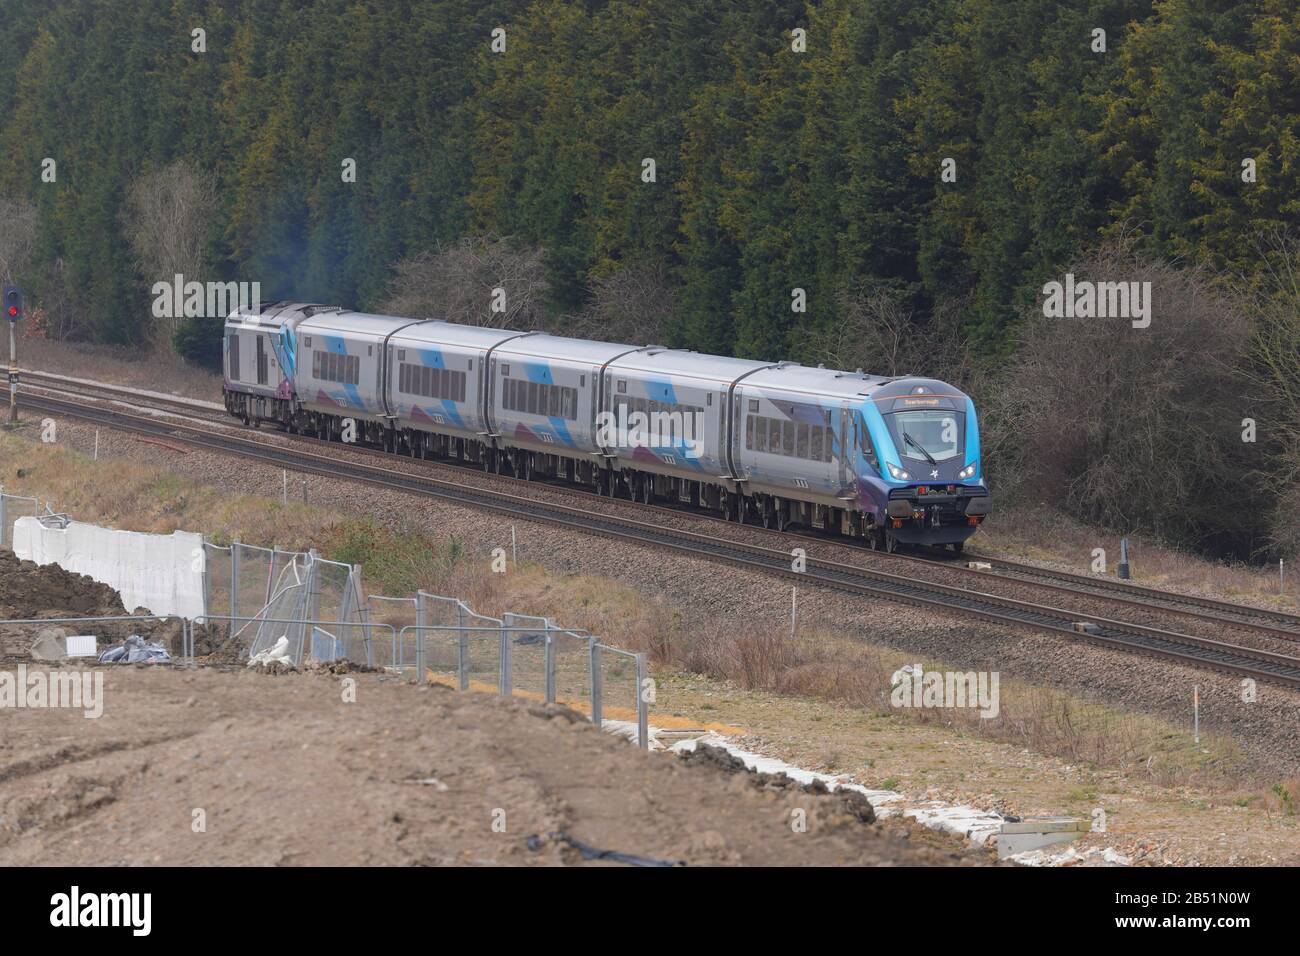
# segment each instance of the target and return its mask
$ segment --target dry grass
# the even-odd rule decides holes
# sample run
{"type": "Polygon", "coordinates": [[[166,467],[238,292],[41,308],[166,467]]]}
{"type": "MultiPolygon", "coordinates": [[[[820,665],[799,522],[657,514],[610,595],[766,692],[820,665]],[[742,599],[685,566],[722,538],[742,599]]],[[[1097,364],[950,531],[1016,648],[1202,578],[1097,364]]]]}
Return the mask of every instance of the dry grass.
{"type": "MultiPolygon", "coordinates": [[[[1138,584],[1217,596],[1227,600],[1251,599],[1286,611],[1300,613],[1300,568],[1288,572],[1285,593],[1279,594],[1277,566],[1261,567],[1212,560],[1139,536],[1129,535],[1132,580],[1138,584]]],[[[1120,535],[1078,523],[1055,509],[1039,506],[1016,506],[1012,510],[996,512],[970,544],[972,550],[1013,559],[1022,558],[1065,565],[1078,573],[1090,574],[1094,548],[1105,548],[1108,575],[1113,576],[1120,557],[1120,535]]]]}
{"type": "Polygon", "coordinates": [[[74,343],[25,337],[18,343],[19,366],[40,371],[134,387],[212,401],[221,401],[222,376],[186,362],[171,352],[155,352],[125,347],[74,343]]]}
{"type": "Polygon", "coordinates": [[[49,501],[55,511],[69,514],[83,521],[132,530],[163,534],[199,526],[213,543],[226,544],[235,539],[250,543],[274,543],[285,549],[306,550],[337,520],[327,511],[292,502],[286,505],[272,499],[249,496],[233,497],[217,489],[195,483],[167,471],[124,460],[106,459],[96,462],[66,447],[39,444],[31,439],[36,425],[28,422],[24,434],[0,433],[0,481],[7,493],[38,496],[42,505],[49,501]]]}

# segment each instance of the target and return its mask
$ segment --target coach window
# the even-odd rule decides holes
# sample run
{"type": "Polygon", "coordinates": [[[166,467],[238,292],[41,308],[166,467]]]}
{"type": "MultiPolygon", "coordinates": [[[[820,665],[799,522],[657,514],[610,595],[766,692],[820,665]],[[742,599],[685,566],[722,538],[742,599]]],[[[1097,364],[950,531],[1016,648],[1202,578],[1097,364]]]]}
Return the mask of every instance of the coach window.
{"type": "Polygon", "coordinates": [[[809,458],[809,425],[806,423],[798,423],[797,429],[797,438],[796,457],[803,458],[809,458]]]}
{"type": "Polygon", "coordinates": [[[793,456],[794,452],[795,438],[795,423],[791,421],[787,420],[782,423],[783,428],[782,435],[782,441],[783,453],[788,456],[793,456]]]}
{"type": "Polygon", "coordinates": [[[240,377],[240,369],[239,340],[238,335],[232,333],[228,338],[229,374],[231,379],[237,381],[240,377]]]}
{"type": "Polygon", "coordinates": [[[813,461],[823,461],[823,441],[825,430],[824,426],[812,426],[811,433],[811,437],[810,456],[813,461]]]}

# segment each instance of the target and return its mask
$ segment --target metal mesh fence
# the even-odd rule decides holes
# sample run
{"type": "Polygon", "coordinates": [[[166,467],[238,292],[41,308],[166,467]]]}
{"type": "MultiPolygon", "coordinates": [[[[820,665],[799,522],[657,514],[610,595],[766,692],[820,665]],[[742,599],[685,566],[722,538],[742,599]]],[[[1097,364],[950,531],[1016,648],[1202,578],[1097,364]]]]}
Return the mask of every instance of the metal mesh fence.
{"type": "Polygon", "coordinates": [[[403,668],[415,666],[417,644],[419,632],[406,629],[420,624],[419,601],[415,598],[396,598],[371,595],[366,598],[367,617],[370,621],[385,624],[394,628],[394,634],[386,645],[379,641],[374,648],[373,665],[403,668]]]}
{"type": "Polygon", "coordinates": [[[12,495],[0,492],[0,547],[12,549],[13,545],[13,530],[14,522],[22,517],[33,517],[42,513],[38,500],[34,497],[12,495]]]}
{"type": "Polygon", "coordinates": [[[589,636],[571,631],[555,631],[551,633],[553,659],[552,686],[552,700],[570,707],[578,712],[590,715],[592,706],[592,687],[591,672],[593,639],[589,636]]]}
{"type": "Polygon", "coordinates": [[[509,651],[507,662],[507,674],[503,674],[503,683],[511,695],[541,701],[547,699],[547,633],[554,626],[547,619],[528,615],[520,615],[506,612],[501,619],[508,633],[509,651]]]}
{"type": "MultiPolygon", "coordinates": [[[[226,594],[236,639],[247,657],[275,648],[282,638],[287,642],[286,657],[299,666],[309,657],[321,660],[334,660],[344,657],[373,666],[390,664],[390,648],[377,652],[353,567],[323,559],[314,553],[288,552],[235,543],[230,549],[212,548],[219,558],[228,557],[230,588],[226,594]],[[262,603],[250,609],[255,600],[262,603]]],[[[210,563],[207,587],[210,609],[221,609],[220,560],[210,563]]]]}
{"type": "MultiPolygon", "coordinates": [[[[420,592],[412,599],[363,594],[358,568],[320,558],[315,552],[301,553],[238,543],[222,546],[204,542],[204,626],[227,628],[244,658],[284,645],[283,656],[297,667],[309,659],[328,661],[344,658],[371,666],[405,669],[414,667],[421,682],[433,676],[463,690],[479,690],[565,704],[608,726],[611,720],[641,728],[637,738],[645,746],[648,709],[639,692],[645,657],[600,644],[592,635],[577,629],[562,629],[544,617],[508,613],[499,619],[474,612],[458,599],[420,592]]],[[[13,523],[18,517],[42,515],[37,498],[0,494],[0,544],[11,548],[13,523]]]]}
{"type": "Polygon", "coordinates": [[[217,615],[227,615],[234,614],[230,599],[231,587],[231,548],[215,545],[205,541],[203,546],[204,560],[204,608],[206,614],[217,615]]]}
{"type": "Polygon", "coordinates": [[[601,692],[601,708],[602,726],[611,721],[637,723],[639,714],[637,656],[628,652],[602,646],[599,655],[599,665],[601,692]]]}

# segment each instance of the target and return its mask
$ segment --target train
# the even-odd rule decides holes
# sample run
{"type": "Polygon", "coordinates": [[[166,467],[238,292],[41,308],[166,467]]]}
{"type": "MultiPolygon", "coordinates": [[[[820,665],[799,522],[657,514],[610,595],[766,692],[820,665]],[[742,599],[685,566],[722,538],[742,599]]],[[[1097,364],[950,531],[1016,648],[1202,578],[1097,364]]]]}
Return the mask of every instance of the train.
{"type": "Polygon", "coordinates": [[[294,434],[379,448],[395,455],[460,462],[497,474],[582,485],[604,496],[696,508],[733,521],[782,530],[798,528],[864,540],[870,547],[894,552],[900,544],[961,549],[990,513],[991,497],[982,472],[977,414],[972,398],[944,382],[924,377],[887,376],[711,355],[654,345],[641,346],[351,311],[338,306],[282,301],[231,311],[224,324],[224,408],[250,428],[268,424],[294,434]]]}

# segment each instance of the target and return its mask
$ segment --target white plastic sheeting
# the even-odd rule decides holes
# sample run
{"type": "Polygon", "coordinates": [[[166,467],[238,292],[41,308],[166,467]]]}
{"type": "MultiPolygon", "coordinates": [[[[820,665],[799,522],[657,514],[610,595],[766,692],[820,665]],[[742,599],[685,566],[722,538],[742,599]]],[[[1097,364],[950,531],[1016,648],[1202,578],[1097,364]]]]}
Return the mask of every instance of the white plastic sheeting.
{"type": "Polygon", "coordinates": [[[14,553],[21,558],[41,564],[56,564],[71,572],[84,574],[118,591],[128,612],[142,606],[157,615],[176,615],[194,619],[204,613],[204,569],[203,540],[201,534],[179,531],[167,536],[104,528],[91,524],[71,521],[66,528],[47,527],[34,517],[18,518],[14,526],[14,553]]]}

